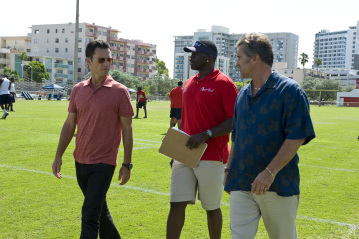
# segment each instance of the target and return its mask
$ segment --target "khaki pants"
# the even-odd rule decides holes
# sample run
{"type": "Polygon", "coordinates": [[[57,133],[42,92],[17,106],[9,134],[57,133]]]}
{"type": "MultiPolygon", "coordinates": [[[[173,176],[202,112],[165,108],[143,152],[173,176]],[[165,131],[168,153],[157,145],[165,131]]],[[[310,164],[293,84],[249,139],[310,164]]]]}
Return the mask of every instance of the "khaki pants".
{"type": "Polygon", "coordinates": [[[299,195],[295,195],[290,197],[283,197],[279,196],[274,192],[268,192],[264,195],[255,195],[248,191],[230,191],[230,224],[231,234],[233,239],[251,239],[255,237],[258,228],[258,224],[261,216],[263,217],[263,221],[269,236],[272,239],[297,239],[296,223],[296,219],[299,202],[299,195]]]}

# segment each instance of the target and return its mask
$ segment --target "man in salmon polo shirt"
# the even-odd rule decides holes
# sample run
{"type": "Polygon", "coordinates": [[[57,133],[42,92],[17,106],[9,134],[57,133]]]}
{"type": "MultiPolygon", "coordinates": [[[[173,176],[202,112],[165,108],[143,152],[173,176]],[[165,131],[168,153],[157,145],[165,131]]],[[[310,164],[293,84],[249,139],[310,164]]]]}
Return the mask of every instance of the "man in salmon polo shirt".
{"type": "Polygon", "coordinates": [[[224,165],[227,161],[229,153],[228,143],[231,130],[235,100],[238,93],[236,87],[230,78],[222,73],[219,69],[214,67],[217,55],[217,49],[214,43],[210,41],[198,41],[191,47],[185,47],[183,51],[192,52],[190,59],[191,69],[198,71],[198,74],[188,79],[185,83],[183,92],[182,107],[182,130],[191,136],[186,145],[188,148],[195,148],[199,145],[206,142],[208,146],[199,163],[195,169],[187,166],[175,160],[172,169],[171,183],[170,210],[167,223],[167,239],[175,239],[179,238],[185,221],[185,210],[188,204],[194,204],[197,192],[203,208],[207,213],[207,220],[210,239],[216,239],[221,238],[222,224],[222,215],[220,207],[223,191],[224,165]]]}
{"type": "Polygon", "coordinates": [[[172,89],[169,95],[170,101],[171,99],[171,103],[170,108],[171,106],[170,116],[171,120],[170,121],[170,127],[174,127],[177,123],[177,126],[180,130],[181,126],[181,117],[182,105],[183,83],[184,82],[180,81],[178,82],[178,86],[172,89]]]}
{"type": "Polygon", "coordinates": [[[133,111],[127,87],[113,80],[109,73],[110,66],[112,61],[110,47],[107,43],[101,40],[96,40],[88,44],[86,48],[86,62],[89,66],[91,73],[90,78],[75,85],[72,91],[68,110],[69,114],[63,126],[55,158],[52,167],[53,173],[57,178],[62,179],[61,173],[62,157],[74,134],[77,126],[76,145],[74,153],[77,181],[85,197],[82,208],[82,216],[81,239],[97,239],[98,235],[102,238],[121,238],[113,221],[106,202],[106,195],[112,180],[117,161],[117,157],[122,134],[124,149],[124,158],[119,173],[118,179],[121,185],[126,184],[130,178],[132,165],[131,161],[133,144],[132,121],[133,111]]]}

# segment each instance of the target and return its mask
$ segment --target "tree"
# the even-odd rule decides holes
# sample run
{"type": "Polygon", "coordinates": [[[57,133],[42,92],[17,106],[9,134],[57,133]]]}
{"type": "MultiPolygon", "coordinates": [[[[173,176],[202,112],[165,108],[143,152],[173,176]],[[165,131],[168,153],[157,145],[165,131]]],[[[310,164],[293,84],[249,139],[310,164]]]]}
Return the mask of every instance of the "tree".
{"type": "Polygon", "coordinates": [[[21,72],[22,78],[24,77],[23,74],[23,61],[27,61],[28,60],[28,56],[26,52],[22,52],[21,54],[17,55],[18,59],[22,60],[21,61],[21,68],[22,66],[21,72]]]}
{"type": "Polygon", "coordinates": [[[5,66],[3,70],[3,74],[5,75],[9,75],[10,77],[19,78],[19,74],[14,70],[6,66],[5,66]]]}
{"type": "Polygon", "coordinates": [[[115,81],[116,81],[124,85],[129,88],[136,89],[140,85],[142,81],[137,77],[131,75],[125,72],[118,70],[111,70],[109,73],[115,81]]]}
{"type": "Polygon", "coordinates": [[[322,66],[322,59],[318,58],[317,57],[314,61],[315,66],[316,64],[317,72],[318,77],[319,75],[319,70],[318,69],[321,64],[322,66]]]}
{"type": "Polygon", "coordinates": [[[169,76],[167,67],[166,66],[164,61],[160,60],[156,57],[156,75],[162,76],[163,74],[168,77],[169,76]]]}
{"type": "Polygon", "coordinates": [[[336,98],[336,93],[341,90],[340,82],[336,80],[332,79],[320,79],[311,77],[307,77],[303,82],[302,87],[305,91],[309,99],[318,100],[319,98],[320,92],[321,90],[321,98],[325,101],[331,100],[335,100],[336,98]],[[326,90],[331,90],[329,91],[324,91],[326,90]]]}
{"type": "Polygon", "coordinates": [[[37,61],[31,61],[28,65],[27,69],[26,70],[28,75],[31,75],[33,81],[41,83],[44,79],[46,80],[50,79],[50,75],[46,70],[45,65],[37,61]]]}
{"type": "Polygon", "coordinates": [[[309,61],[309,58],[307,54],[303,52],[303,53],[300,54],[300,56],[299,60],[301,64],[303,67],[303,79],[305,79],[305,72],[304,68],[305,64],[309,61]]]}
{"type": "Polygon", "coordinates": [[[344,92],[350,92],[355,89],[356,89],[356,86],[354,85],[348,85],[344,88],[344,92]]]}

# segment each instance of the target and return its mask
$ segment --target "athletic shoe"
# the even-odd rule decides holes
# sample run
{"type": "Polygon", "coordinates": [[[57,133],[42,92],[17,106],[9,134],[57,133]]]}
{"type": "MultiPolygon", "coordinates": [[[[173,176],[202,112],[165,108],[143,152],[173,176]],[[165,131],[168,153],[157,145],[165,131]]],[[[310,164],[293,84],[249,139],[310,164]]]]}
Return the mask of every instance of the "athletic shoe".
{"type": "Polygon", "coordinates": [[[147,116],[143,117],[146,118],[147,118],[147,116]]]}
{"type": "Polygon", "coordinates": [[[136,118],[138,118],[138,116],[133,117],[136,118]]]}
{"type": "Polygon", "coordinates": [[[6,117],[10,114],[8,113],[4,113],[3,117],[2,118],[2,119],[6,119],[6,117]]]}

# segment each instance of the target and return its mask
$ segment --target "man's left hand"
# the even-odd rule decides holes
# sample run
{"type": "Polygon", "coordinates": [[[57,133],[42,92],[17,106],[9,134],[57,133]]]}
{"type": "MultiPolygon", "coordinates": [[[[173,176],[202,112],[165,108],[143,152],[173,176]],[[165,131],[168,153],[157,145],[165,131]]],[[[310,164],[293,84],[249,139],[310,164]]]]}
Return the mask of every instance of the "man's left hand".
{"type": "Polygon", "coordinates": [[[124,185],[125,184],[129,181],[131,173],[131,171],[127,168],[122,166],[119,171],[119,176],[118,180],[121,181],[120,184],[120,185],[124,185]],[[122,178],[122,182],[121,180],[122,178]]]}
{"type": "Polygon", "coordinates": [[[209,139],[209,137],[206,132],[201,132],[203,133],[196,134],[191,136],[188,140],[186,144],[186,148],[187,147],[191,149],[194,148],[198,148],[199,145],[205,142],[209,139]]]}
{"type": "Polygon", "coordinates": [[[251,192],[257,195],[265,195],[269,189],[274,180],[273,176],[269,174],[266,170],[265,170],[260,173],[257,176],[254,181],[251,185],[251,192]]]}

